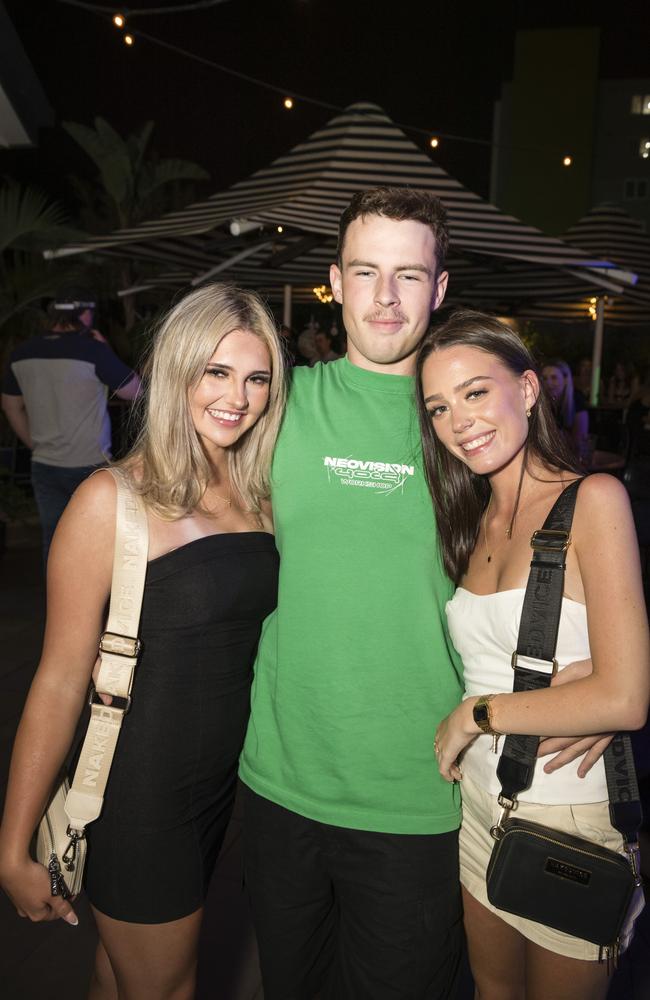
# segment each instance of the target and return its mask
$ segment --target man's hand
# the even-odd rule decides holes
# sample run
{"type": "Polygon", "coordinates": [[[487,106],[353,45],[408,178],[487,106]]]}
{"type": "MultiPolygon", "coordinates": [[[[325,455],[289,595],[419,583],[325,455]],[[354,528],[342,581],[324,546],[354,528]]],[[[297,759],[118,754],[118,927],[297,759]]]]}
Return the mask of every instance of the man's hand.
{"type": "Polygon", "coordinates": [[[572,737],[557,737],[544,739],[540,743],[537,756],[541,757],[554,754],[551,760],[544,764],[545,773],[551,773],[572,762],[584,755],[583,759],[577,769],[578,777],[584,778],[599,758],[603,755],[614,735],[609,733],[576,738],[572,737]]]}
{"type": "Polygon", "coordinates": [[[12,395],[3,393],[1,397],[1,406],[13,431],[22,443],[31,450],[33,446],[29,424],[29,420],[24,400],[22,395],[12,395]]]}
{"type": "MultiPolygon", "coordinates": [[[[537,755],[539,757],[554,755],[544,766],[545,773],[551,773],[585,755],[577,770],[578,777],[584,778],[604,752],[613,738],[613,733],[577,737],[554,737],[541,740],[537,755]]],[[[588,659],[572,663],[558,671],[551,681],[551,686],[556,686],[584,678],[592,672],[592,661],[588,659]]]]}

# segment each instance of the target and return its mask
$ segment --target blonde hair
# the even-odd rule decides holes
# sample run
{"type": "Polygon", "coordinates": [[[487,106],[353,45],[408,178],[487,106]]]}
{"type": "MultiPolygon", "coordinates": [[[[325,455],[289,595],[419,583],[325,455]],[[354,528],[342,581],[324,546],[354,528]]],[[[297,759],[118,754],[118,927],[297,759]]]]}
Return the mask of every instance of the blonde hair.
{"type": "Polygon", "coordinates": [[[245,509],[258,514],[261,501],[269,496],[272,454],[282,418],[286,394],[286,378],[283,352],[273,317],[257,294],[225,283],[210,283],[183,297],[164,317],[154,339],[145,369],[142,424],[133,451],[119,464],[129,474],[134,486],[155,513],[170,521],[193,512],[199,505],[211,476],[211,469],[192,421],[188,394],[199,382],[219,343],[231,332],[242,330],[257,336],[268,348],[271,364],[271,379],[267,409],[252,428],[228,450],[229,474],[233,492],[241,498],[245,509]]]}

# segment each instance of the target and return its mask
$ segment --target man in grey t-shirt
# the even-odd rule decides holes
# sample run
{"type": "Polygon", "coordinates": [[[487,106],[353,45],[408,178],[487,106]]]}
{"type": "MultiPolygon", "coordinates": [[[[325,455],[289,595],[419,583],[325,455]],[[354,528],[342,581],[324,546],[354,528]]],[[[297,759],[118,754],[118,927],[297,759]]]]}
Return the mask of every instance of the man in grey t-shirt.
{"type": "Polygon", "coordinates": [[[22,344],[11,354],[2,385],[2,408],[17,437],[32,451],[32,483],[42,525],[44,558],[46,562],[52,536],[59,518],[76,487],[95,469],[110,458],[111,435],[107,403],[107,388],[120,399],[134,400],[140,386],[140,378],[114,354],[110,347],[86,332],[82,317],[94,303],[88,296],[61,295],[54,305],[54,323],[49,331],[22,344]]]}

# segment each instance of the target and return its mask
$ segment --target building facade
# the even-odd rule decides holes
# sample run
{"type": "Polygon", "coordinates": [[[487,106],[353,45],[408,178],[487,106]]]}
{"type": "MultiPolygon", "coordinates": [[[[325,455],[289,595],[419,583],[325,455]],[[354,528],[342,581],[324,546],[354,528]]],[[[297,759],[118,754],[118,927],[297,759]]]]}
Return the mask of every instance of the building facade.
{"type": "Polygon", "coordinates": [[[650,233],[650,78],[599,79],[600,32],[594,28],[523,31],[517,33],[513,80],[504,84],[494,112],[491,200],[502,209],[551,234],[563,234],[594,205],[612,201],[643,222],[650,233]]]}

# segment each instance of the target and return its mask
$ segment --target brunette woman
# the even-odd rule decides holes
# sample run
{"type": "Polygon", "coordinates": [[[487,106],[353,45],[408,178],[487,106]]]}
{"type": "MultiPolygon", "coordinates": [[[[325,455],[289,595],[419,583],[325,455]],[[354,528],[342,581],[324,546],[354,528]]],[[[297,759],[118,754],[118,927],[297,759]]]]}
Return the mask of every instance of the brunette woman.
{"type": "MultiPolygon", "coordinates": [[[[437,726],[435,745],[441,774],[449,780],[463,780],[463,820],[460,843],[461,875],[470,959],[479,998],[491,1000],[597,1000],[607,994],[607,966],[598,963],[598,946],[494,908],[486,897],[486,869],[493,843],[489,830],[498,817],[497,753],[475,720],[473,709],[480,697],[487,697],[492,732],[554,736],[637,729],[645,723],[650,693],[650,650],[635,531],[625,489],[614,477],[593,475],[580,484],[568,553],[564,600],[556,655],[560,666],[591,657],[594,669],[588,676],[532,693],[512,693],[511,651],[516,648],[519,621],[529,568],[531,534],[541,526],[561,491],[580,475],[559,434],[532,357],[515,333],[490,316],[461,310],[425,338],[418,357],[418,395],[426,468],[438,522],[445,566],[459,587],[446,608],[451,636],[464,662],[466,691],[463,703],[437,726]]],[[[530,789],[520,795],[517,818],[532,819],[621,850],[622,836],[610,825],[604,765],[600,759],[584,777],[574,764],[549,775],[539,760],[530,789]]]]}

